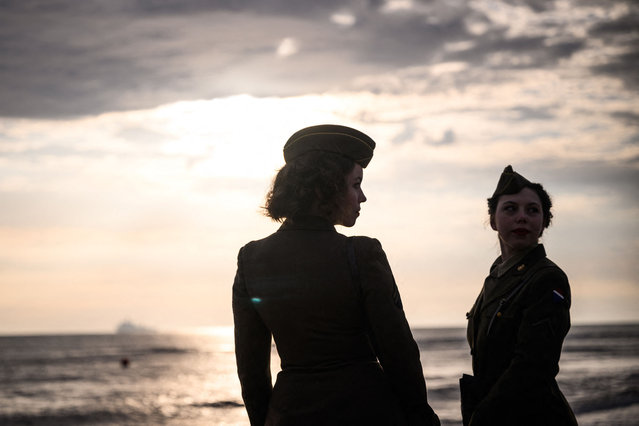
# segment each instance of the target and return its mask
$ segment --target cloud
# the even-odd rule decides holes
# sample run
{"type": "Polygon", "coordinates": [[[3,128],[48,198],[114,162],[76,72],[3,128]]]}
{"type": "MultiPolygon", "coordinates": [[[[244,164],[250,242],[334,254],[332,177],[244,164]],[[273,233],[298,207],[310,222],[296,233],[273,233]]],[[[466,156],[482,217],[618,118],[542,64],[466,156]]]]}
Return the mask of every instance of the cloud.
{"type": "Polygon", "coordinates": [[[277,51],[277,55],[285,58],[296,54],[299,50],[299,45],[297,41],[292,38],[284,38],[278,46],[277,51]]]}
{"type": "Polygon", "coordinates": [[[110,111],[144,109],[181,100],[207,99],[245,93],[261,96],[288,96],[349,89],[363,77],[448,62],[464,63],[474,71],[465,78],[458,71],[455,84],[460,88],[491,79],[493,71],[560,67],[580,52],[608,52],[609,61],[583,64],[594,73],[621,79],[632,89],[636,89],[636,41],[637,6],[612,1],[608,7],[538,1],[520,2],[476,2],[300,2],[267,1],[209,2],[200,0],[157,2],[113,2],[97,0],[78,3],[67,0],[56,0],[55,7],[30,0],[22,2],[5,2],[0,19],[0,36],[5,41],[0,48],[0,115],[15,117],[61,117],[91,115],[110,111]],[[285,64],[272,55],[273,46],[279,46],[279,54],[287,57],[285,64]],[[626,46],[626,51],[613,52],[620,46],[626,46]]]}
{"type": "Polygon", "coordinates": [[[639,49],[635,49],[635,50],[615,56],[607,64],[596,65],[591,68],[594,72],[618,78],[623,81],[627,88],[634,91],[639,89],[639,76],[637,72],[637,64],[639,64],[639,49]]]}
{"type": "Polygon", "coordinates": [[[616,112],[611,112],[611,116],[620,120],[630,126],[634,126],[639,128],[639,112],[627,111],[618,111],[616,112]]]}
{"type": "MultiPolygon", "coordinates": [[[[91,289],[100,320],[86,322],[86,327],[101,329],[121,320],[123,306],[116,297],[135,282],[135,294],[149,293],[154,303],[128,301],[126,305],[143,315],[158,316],[159,327],[190,326],[208,322],[228,325],[231,317],[229,300],[237,250],[247,241],[267,235],[278,228],[260,213],[269,181],[282,164],[281,145],[296,129],[319,122],[337,122],[363,129],[378,142],[374,161],[366,171],[364,189],[368,198],[357,228],[339,231],[379,237],[386,249],[403,293],[414,295],[405,303],[410,322],[419,325],[461,321],[498,249],[494,234],[485,225],[485,201],[505,164],[548,187],[555,203],[555,224],[545,237],[550,251],[576,284],[577,307],[590,302],[583,292],[597,293],[597,287],[612,283],[626,290],[629,300],[637,294],[633,259],[637,236],[635,219],[639,203],[635,182],[639,179],[636,147],[622,142],[637,132],[618,116],[622,103],[602,104],[598,99],[573,101],[585,112],[576,115],[572,107],[547,96],[556,83],[546,75],[537,78],[476,88],[450,96],[449,92],[417,93],[383,94],[352,92],[285,98],[231,97],[205,101],[181,102],[149,110],[113,113],[79,119],[40,120],[8,119],[0,121],[0,132],[11,142],[0,144],[0,210],[0,243],[14,248],[0,258],[3,267],[0,288],[5,305],[21,299],[32,300],[15,313],[22,327],[61,327],[72,318],[87,318],[81,309],[69,309],[62,315],[48,307],[42,319],[32,324],[25,313],[40,306],[26,294],[41,294],[52,307],[68,306],[91,289]],[[431,304],[446,303],[447,315],[439,315],[431,304]],[[443,295],[453,285],[460,296],[450,300],[443,295]],[[456,275],[449,272],[461,258],[465,265],[456,275]],[[172,319],[158,313],[157,306],[175,313],[172,319]],[[615,265],[615,278],[606,275],[610,265],[615,265]],[[215,306],[197,302],[202,299],[215,300],[215,306]],[[428,295],[424,293],[424,279],[429,280],[428,295]],[[17,283],[20,293],[8,289],[17,283]]],[[[599,317],[582,311],[574,321],[599,317]]]]}
{"type": "Polygon", "coordinates": [[[339,12],[331,15],[331,20],[337,24],[346,27],[351,27],[357,22],[357,18],[353,14],[346,12],[339,12]]]}
{"type": "MultiPolygon", "coordinates": [[[[18,280],[30,293],[61,290],[59,306],[70,306],[74,288],[87,281],[105,299],[117,301],[110,288],[123,289],[129,281],[138,283],[140,294],[157,286],[177,314],[197,306],[198,318],[206,318],[212,307],[197,305],[193,300],[217,300],[215,320],[229,320],[228,288],[240,244],[275,230],[259,209],[273,173],[282,165],[281,145],[296,129],[321,122],[341,123],[365,130],[378,142],[374,164],[366,170],[367,202],[355,232],[381,238],[404,289],[414,296],[406,309],[420,323],[436,322],[422,292],[425,275],[433,282],[429,292],[457,286],[461,299],[475,297],[480,278],[499,250],[492,231],[485,226],[485,200],[506,164],[547,186],[556,203],[556,221],[546,240],[577,285],[575,294],[599,294],[596,287],[611,284],[637,298],[636,270],[639,143],[636,75],[638,6],[629,2],[517,0],[473,1],[303,1],[267,0],[211,1],[28,0],[3,2],[0,8],[0,200],[0,240],[8,247],[19,247],[0,259],[5,268],[0,291],[18,280]],[[468,259],[459,275],[450,277],[451,260],[468,259]],[[194,285],[182,293],[186,275],[194,285]],[[60,264],[74,273],[67,281],[60,264]],[[611,264],[617,275],[607,280],[611,264]]],[[[457,300],[449,315],[462,321],[466,302],[457,300]]],[[[102,306],[105,319],[116,306],[102,306]]],[[[108,327],[122,318],[118,311],[108,327]]]]}
{"type": "Polygon", "coordinates": [[[525,106],[515,106],[510,109],[517,115],[515,120],[522,120],[526,121],[531,120],[548,120],[556,118],[556,114],[552,112],[549,108],[544,107],[540,108],[533,108],[525,106]]]}

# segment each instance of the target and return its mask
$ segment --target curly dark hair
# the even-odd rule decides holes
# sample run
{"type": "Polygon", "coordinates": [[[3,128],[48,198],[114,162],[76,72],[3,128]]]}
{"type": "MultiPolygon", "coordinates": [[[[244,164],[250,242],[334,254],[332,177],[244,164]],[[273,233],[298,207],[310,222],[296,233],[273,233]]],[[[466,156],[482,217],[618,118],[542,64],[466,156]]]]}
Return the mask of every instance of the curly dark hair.
{"type": "MultiPolygon", "coordinates": [[[[541,203],[544,221],[543,226],[544,229],[548,228],[550,224],[553,217],[551,210],[552,206],[552,202],[550,196],[540,183],[532,183],[529,185],[524,186],[529,188],[536,192],[540,199],[541,203]]],[[[496,212],[497,207],[500,195],[487,198],[488,208],[488,213],[491,218],[493,218],[496,212]]]]}
{"type": "Polygon", "coordinates": [[[266,202],[264,207],[265,215],[280,223],[285,219],[310,213],[315,204],[324,218],[334,221],[341,213],[341,204],[346,191],[346,184],[345,177],[354,169],[355,161],[341,155],[322,151],[311,151],[297,158],[280,169],[274,179],[271,187],[266,197],[266,202]]]}

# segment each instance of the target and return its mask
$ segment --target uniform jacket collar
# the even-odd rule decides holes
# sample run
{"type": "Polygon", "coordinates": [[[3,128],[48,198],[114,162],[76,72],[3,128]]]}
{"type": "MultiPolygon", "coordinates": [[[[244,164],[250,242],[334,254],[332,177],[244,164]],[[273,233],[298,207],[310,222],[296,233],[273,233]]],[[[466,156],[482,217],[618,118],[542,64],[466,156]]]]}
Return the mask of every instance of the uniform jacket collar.
{"type": "Polygon", "coordinates": [[[492,303],[495,299],[500,299],[509,293],[518,285],[525,274],[540,260],[546,257],[546,253],[542,244],[539,244],[520,259],[515,262],[505,271],[497,275],[497,266],[501,263],[501,258],[498,258],[491,267],[491,274],[485,281],[482,291],[483,297],[483,306],[485,307],[492,303]]]}
{"type": "MultiPolygon", "coordinates": [[[[526,253],[519,259],[511,263],[509,268],[499,274],[499,276],[508,274],[514,276],[523,275],[529,268],[531,266],[539,260],[547,256],[543,244],[538,244],[538,245],[526,253]]],[[[491,267],[491,276],[496,276],[495,273],[501,263],[501,256],[494,261],[491,267]]],[[[510,261],[506,262],[510,264],[510,261]]]]}
{"type": "Polygon", "coordinates": [[[286,219],[278,231],[304,230],[325,231],[331,231],[336,232],[333,224],[328,220],[322,217],[306,215],[304,216],[299,216],[294,218],[286,219]]]}
{"type": "Polygon", "coordinates": [[[539,244],[534,247],[516,255],[504,262],[501,261],[501,256],[496,259],[491,266],[490,271],[490,276],[495,278],[499,278],[505,275],[515,266],[517,267],[516,272],[522,272],[526,267],[524,261],[527,257],[539,247],[539,244]]]}

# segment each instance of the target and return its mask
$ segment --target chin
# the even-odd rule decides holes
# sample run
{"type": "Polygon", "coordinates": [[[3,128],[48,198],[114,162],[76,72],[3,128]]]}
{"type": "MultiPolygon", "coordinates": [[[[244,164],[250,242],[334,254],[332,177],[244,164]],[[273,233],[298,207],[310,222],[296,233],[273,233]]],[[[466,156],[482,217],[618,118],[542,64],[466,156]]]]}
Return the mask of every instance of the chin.
{"type": "Polygon", "coordinates": [[[338,224],[342,226],[347,227],[349,228],[354,226],[356,222],[356,220],[351,220],[347,221],[343,221],[339,223],[338,224]]]}

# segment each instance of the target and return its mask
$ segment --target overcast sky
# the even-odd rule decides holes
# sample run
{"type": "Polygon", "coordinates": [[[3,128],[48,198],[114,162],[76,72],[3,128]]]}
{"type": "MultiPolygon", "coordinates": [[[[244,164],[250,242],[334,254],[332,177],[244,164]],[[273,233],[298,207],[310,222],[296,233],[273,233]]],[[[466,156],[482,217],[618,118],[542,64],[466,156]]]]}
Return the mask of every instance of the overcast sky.
{"type": "Polygon", "coordinates": [[[163,330],[231,324],[230,294],[239,247],[278,229],[259,211],[272,176],[283,163],[281,148],[291,133],[305,126],[327,122],[352,126],[370,135],[378,144],[374,159],[365,171],[363,188],[368,198],[356,227],[339,232],[378,237],[387,253],[401,292],[409,321],[413,326],[462,325],[498,250],[496,235],[487,224],[485,200],[492,193],[503,168],[509,164],[531,180],[543,183],[553,198],[555,219],[542,238],[550,257],[568,273],[573,293],[573,323],[639,321],[639,3],[613,0],[342,1],[68,0],[12,0],[0,2],[0,333],[112,331],[124,318],[163,330]]]}

